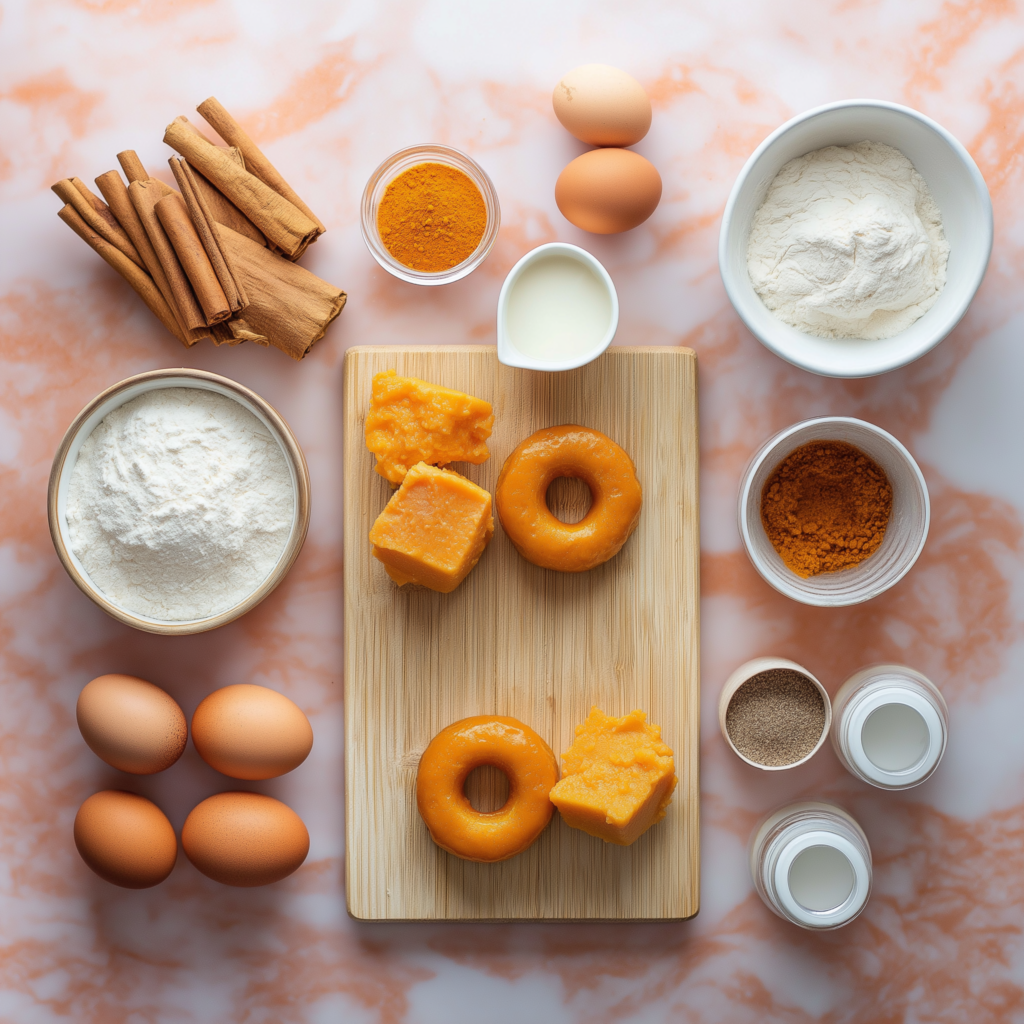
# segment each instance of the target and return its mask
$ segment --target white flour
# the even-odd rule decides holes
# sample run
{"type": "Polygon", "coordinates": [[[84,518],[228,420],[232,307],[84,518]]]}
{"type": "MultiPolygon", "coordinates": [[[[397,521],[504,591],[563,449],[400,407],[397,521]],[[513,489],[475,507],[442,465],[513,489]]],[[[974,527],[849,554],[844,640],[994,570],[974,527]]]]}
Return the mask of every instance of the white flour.
{"type": "Polygon", "coordinates": [[[203,389],[173,388],[148,391],[108,414],[83,444],[71,476],[66,512],[71,546],[97,587],[116,605],[140,615],[172,621],[199,619],[225,611],[249,595],[270,573],[287,544],[294,512],[294,492],[286,459],[277,441],[257,418],[234,400],[203,389]]]}
{"type": "Polygon", "coordinates": [[[949,246],[944,237],[940,212],[924,181],[908,159],[894,147],[866,141],[851,146],[823,148],[788,162],[777,174],[753,220],[747,255],[751,282],[764,303],[777,317],[799,330],[820,338],[888,339],[911,325],[932,306],[945,283],[949,246]]]}

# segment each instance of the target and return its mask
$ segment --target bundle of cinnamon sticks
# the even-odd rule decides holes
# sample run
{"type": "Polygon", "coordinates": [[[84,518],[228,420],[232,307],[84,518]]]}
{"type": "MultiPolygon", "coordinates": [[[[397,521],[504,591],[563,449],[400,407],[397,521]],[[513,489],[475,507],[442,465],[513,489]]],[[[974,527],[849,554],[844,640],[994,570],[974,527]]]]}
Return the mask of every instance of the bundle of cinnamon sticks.
{"type": "Polygon", "coordinates": [[[227,145],[216,145],[184,117],[174,119],[163,140],[181,155],[169,160],[178,190],[151,176],[131,149],[117,155],[128,185],[114,169],[94,179],[102,199],[77,178],[66,178],[51,187],[65,205],[58,215],[134,288],[153,313],[188,348],[207,336],[216,344],[236,345],[246,340],[277,347],[296,360],[303,358],[344,306],[347,294],[294,263],[326,229],[223,106],[212,96],[196,109],[227,145]]]}

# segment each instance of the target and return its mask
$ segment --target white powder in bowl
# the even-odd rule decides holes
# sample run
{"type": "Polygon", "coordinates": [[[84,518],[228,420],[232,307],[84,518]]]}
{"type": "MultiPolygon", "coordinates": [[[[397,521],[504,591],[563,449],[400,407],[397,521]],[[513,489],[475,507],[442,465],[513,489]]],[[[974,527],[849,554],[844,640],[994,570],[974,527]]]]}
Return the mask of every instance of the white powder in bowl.
{"type": "Polygon", "coordinates": [[[823,338],[885,339],[902,332],[932,307],[945,283],[949,246],[944,237],[941,214],[920,174],[901,151],[883,144],[865,141],[851,146],[823,148],[790,161],[778,172],[753,220],[747,254],[749,277],[760,298],[777,317],[804,333],[823,338]]]}
{"type": "Polygon", "coordinates": [[[70,545],[94,583],[111,602],[128,611],[151,618],[173,621],[196,620],[226,611],[251,594],[272,571],[288,543],[296,502],[288,464],[279,443],[259,419],[237,402],[216,392],[191,387],[150,390],[107,414],[82,445],[69,482],[66,511],[70,545]]]}

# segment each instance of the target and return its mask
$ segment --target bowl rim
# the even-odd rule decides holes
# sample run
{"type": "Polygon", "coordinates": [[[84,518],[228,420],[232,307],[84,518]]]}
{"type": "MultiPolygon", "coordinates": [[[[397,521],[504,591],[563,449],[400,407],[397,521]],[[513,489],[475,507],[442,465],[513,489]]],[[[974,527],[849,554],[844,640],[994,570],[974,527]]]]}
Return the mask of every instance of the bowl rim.
{"type": "Polygon", "coordinates": [[[437,143],[420,143],[394,151],[377,166],[368,178],[360,200],[360,232],[367,249],[380,266],[395,277],[408,283],[425,286],[439,286],[455,282],[467,276],[480,266],[488,256],[496,240],[500,226],[500,206],[497,191],[490,177],[477,161],[465,153],[453,147],[437,143]],[[383,244],[376,228],[376,206],[373,202],[374,192],[382,180],[386,179],[384,187],[399,174],[389,174],[397,163],[413,157],[434,158],[436,162],[445,163],[467,174],[480,190],[489,217],[479,244],[464,261],[444,271],[427,272],[408,267],[394,258],[383,244]]]}
{"type": "Polygon", "coordinates": [[[496,317],[496,331],[498,361],[510,367],[556,372],[579,368],[591,362],[604,353],[611,344],[617,331],[619,316],[619,306],[616,288],[610,275],[603,265],[591,252],[571,243],[555,241],[541,244],[524,254],[507,274],[499,294],[496,317]],[[534,263],[557,254],[563,254],[587,266],[601,281],[610,300],[611,310],[608,329],[600,342],[581,356],[556,362],[543,361],[525,355],[509,341],[504,323],[509,294],[523,272],[534,263]]]}
{"type": "Polygon", "coordinates": [[[807,606],[835,608],[848,607],[866,602],[888,591],[905,577],[917,562],[926,543],[930,528],[930,496],[925,478],[917,462],[907,448],[894,436],[882,428],[868,421],[848,416],[821,416],[802,420],[783,429],[770,437],[753,453],[742,474],[738,494],[737,515],[742,544],[749,560],[762,579],[784,596],[807,606]],[[748,500],[757,470],[777,447],[799,431],[816,424],[853,424],[878,436],[893,446],[909,468],[923,498],[924,516],[920,538],[912,555],[894,578],[883,587],[861,596],[854,595],[840,598],[826,593],[820,594],[818,599],[787,585],[785,578],[775,573],[757,554],[751,536],[751,528],[747,513],[748,500]]]}
{"type": "Polygon", "coordinates": [[[963,318],[977,293],[988,269],[994,240],[994,224],[991,197],[984,178],[972,157],[960,141],[939,123],[915,109],[890,101],[866,98],[853,98],[820,105],[796,115],[775,129],[756,147],[738,174],[724,208],[719,238],[718,257],[720,276],[732,307],[750,333],[771,352],[793,365],[821,376],[843,379],[855,379],[879,375],[912,363],[932,350],[947,337],[963,318]],[[819,361],[801,358],[762,333],[744,315],[744,300],[730,271],[727,249],[733,226],[733,214],[741,193],[758,161],[783,135],[804,122],[839,110],[855,107],[882,109],[912,118],[931,130],[943,140],[960,160],[974,185],[975,193],[985,213],[978,228],[983,232],[984,259],[980,261],[965,297],[927,341],[908,355],[877,360],[876,364],[846,370],[826,367],[819,361]]]}
{"type": "Polygon", "coordinates": [[[108,387],[89,402],[75,417],[65,432],[52,461],[47,492],[47,506],[49,530],[57,555],[63,567],[78,588],[112,618],[142,631],[163,635],[188,635],[207,631],[234,621],[263,601],[282,581],[296,560],[307,536],[311,507],[311,492],[308,468],[301,448],[286,420],[264,399],[250,389],[224,376],[199,369],[180,367],[146,371],[126,378],[108,387]],[[201,619],[175,622],[152,619],[131,612],[110,601],[76,566],[63,536],[58,508],[58,494],[67,466],[69,452],[86,421],[107,401],[134,386],[149,381],[168,381],[150,391],[173,387],[202,387],[202,383],[216,384],[219,388],[204,388],[219,393],[220,387],[241,398],[259,410],[273,428],[294,471],[296,508],[292,531],[275,568],[247,598],[225,611],[201,619]]]}

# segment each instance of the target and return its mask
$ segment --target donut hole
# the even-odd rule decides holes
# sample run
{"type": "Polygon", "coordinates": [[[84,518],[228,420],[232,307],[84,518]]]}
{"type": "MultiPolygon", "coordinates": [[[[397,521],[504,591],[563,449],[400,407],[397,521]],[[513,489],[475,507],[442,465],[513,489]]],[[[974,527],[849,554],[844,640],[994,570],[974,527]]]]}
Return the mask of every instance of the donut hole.
{"type": "Polygon", "coordinates": [[[588,514],[593,501],[593,495],[587,483],[583,479],[568,477],[559,477],[552,481],[546,493],[546,503],[550,512],[560,521],[568,525],[578,523],[588,514]]]}
{"type": "Polygon", "coordinates": [[[499,810],[507,803],[510,787],[508,776],[500,769],[490,765],[482,765],[470,772],[466,779],[463,789],[464,793],[474,810],[481,813],[491,813],[499,810]]]}

